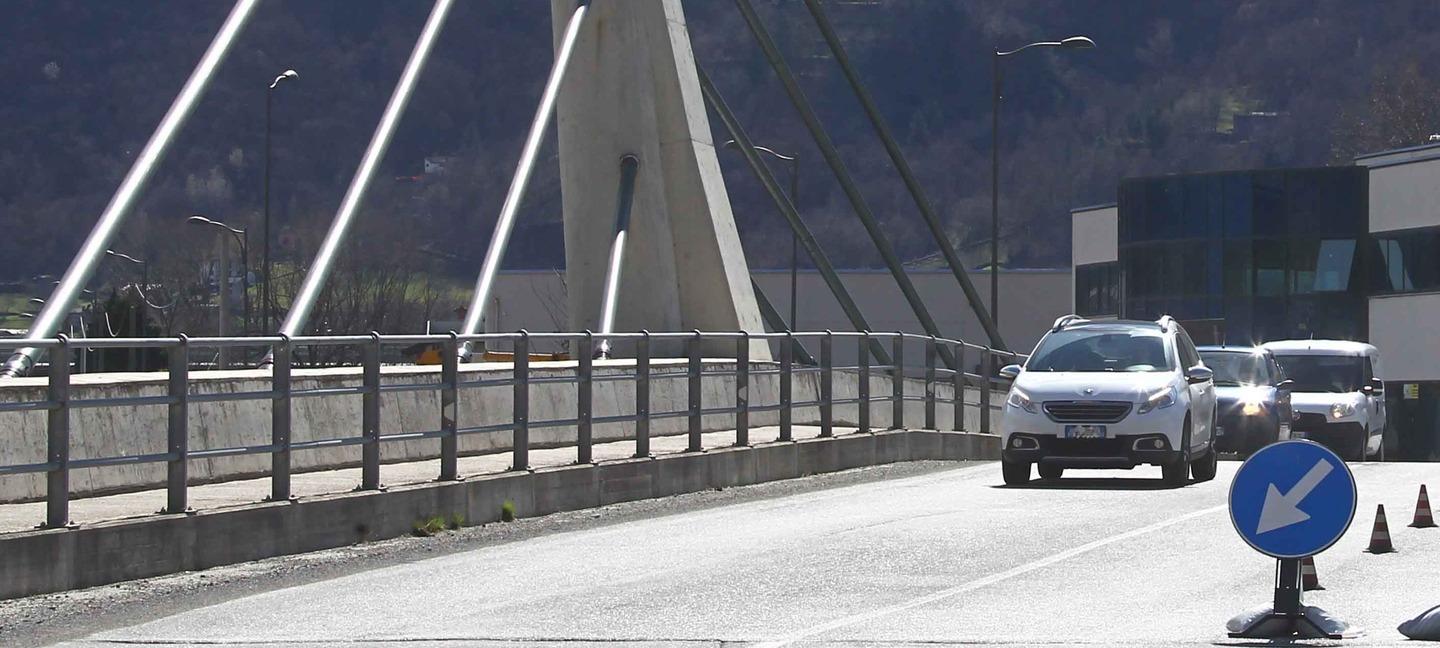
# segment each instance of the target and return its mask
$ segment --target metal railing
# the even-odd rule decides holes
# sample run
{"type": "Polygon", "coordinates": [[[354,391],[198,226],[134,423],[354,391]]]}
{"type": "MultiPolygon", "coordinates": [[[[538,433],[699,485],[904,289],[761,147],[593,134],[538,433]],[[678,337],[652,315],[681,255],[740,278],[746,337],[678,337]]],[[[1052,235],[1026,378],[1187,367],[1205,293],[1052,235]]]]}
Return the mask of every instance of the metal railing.
{"type": "Polygon", "coordinates": [[[634,423],[634,456],[649,457],[652,420],[686,417],[689,452],[703,451],[704,416],[732,415],[736,446],[748,446],[751,413],[778,411],[779,441],[792,441],[796,408],[817,409],[821,437],[834,436],[836,406],[856,405],[859,432],[871,432],[871,410],[876,403],[891,403],[891,428],[905,427],[905,402],[923,402],[923,429],[937,429],[937,407],[952,406],[954,429],[965,430],[965,390],[978,392],[979,432],[990,432],[991,391],[999,386],[997,360],[1021,361],[1025,356],[957,340],[895,332],[664,332],[614,333],[603,336],[618,349],[628,347],[634,362],[606,361],[606,368],[630,367],[630,371],[596,376],[592,354],[596,333],[517,333],[461,335],[356,335],[313,337],[208,337],[72,339],[62,335],[52,339],[2,341],[0,350],[25,345],[47,350],[52,359],[44,399],[0,402],[0,413],[46,411],[47,455],[41,463],[0,465],[0,476],[33,473],[46,474],[46,527],[70,526],[70,472],[76,469],[163,463],[167,465],[166,506],[160,513],[188,512],[189,461],[265,453],[271,456],[269,501],[291,500],[292,452],[361,445],[361,489],[380,489],[381,444],[435,438],[439,440],[440,480],[457,479],[460,436],[504,432],[513,433],[511,470],[529,470],[530,430],[574,426],[577,463],[593,461],[594,425],[634,423]],[[166,395],[72,399],[72,375],[68,357],[75,347],[161,349],[168,355],[166,395]],[[165,406],[167,445],[163,453],[71,459],[70,414],[79,408],[165,406]],[[271,401],[270,443],[262,445],[193,449],[189,447],[191,405],[221,402],[271,401]],[[269,390],[205,393],[194,391],[189,356],[193,348],[269,347],[274,351],[269,390]],[[361,429],[353,436],[301,441],[292,440],[292,407],[295,399],[361,395],[361,429]],[[348,347],[359,352],[362,379],[358,386],[292,388],[293,353],[304,347],[348,347]],[[439,429],[381,433],[381,394],[439,391],[439,429]],[[382,382],[382,359],[386,346],[432,344],[442,347],[439,382],[382,382]],[[514,412],[509,422],[461,427],[457,414],[461,395],[468,390],[511,386],[514,412]],[[462,344],[509,342],[514,354],[509,377],[461,380],[458,358],[462,344]],[[547,383],[575,384],[576,406],[574,417],[530,420],[531,386],[547,383]],[[530,355],[536,342],[572,343],[574,374],[531,376],[530,355]],[[631,411],[596,415],[593,396],[595,383],[616,380],[634,382],[634,402],[631,411]],[[655,381],[686,379],[686,401],[683,409],[651,410],[651,386],[655,381]],[[704,407],[702,385],[706,377],[734,378],[733,406],[704,407]],[[686,345],[684,371],[676,371],[672,360],[657,368],[652,353],[654,344],[677,342],[686,345]],[[752,404],[752,378],[778,376],[778,398],[774,404],[752,404]],[[820,358],[816,366],[797,363],[794,351],[802,338],[819,339],[820,358]],[[819,374],[816,399],[795,401],[795,377],[809,373],[819,374]],[[841,372],[856,372],[859,392],[855,398],[836,398],[835,375],[841,372]],[[836,339],[855,343],[860,363],[854,366],[835,365],[836,339]],[[769,341],[780,357],[756,367],[750,359],[753,341],[769,341]],[[906,377],[906,345],[923,345],[923,363],[914,367],[915,378],[906,377]],[[731,357],[702,356],[703,346],[727,340],[735,344],[731,357]],[[893,364],[870,364],[875,348],[888,340],[893,364]],[[871,394],[871,377],[889,375],[890,394],[871,394]],[[960,371],[936,366],[942,348],[954,355],[960,371]],[[920,395],[905,394],[905,381],[924,380],[920,395]],[[733,360],[734,369],[707,370],[706,362],[733,360]],[[939,397],[936,386],[946,380],[954,387],[951,398],[939,397]],[[962,370],[967,356],[979,363],[976,373],[962,370]]]}

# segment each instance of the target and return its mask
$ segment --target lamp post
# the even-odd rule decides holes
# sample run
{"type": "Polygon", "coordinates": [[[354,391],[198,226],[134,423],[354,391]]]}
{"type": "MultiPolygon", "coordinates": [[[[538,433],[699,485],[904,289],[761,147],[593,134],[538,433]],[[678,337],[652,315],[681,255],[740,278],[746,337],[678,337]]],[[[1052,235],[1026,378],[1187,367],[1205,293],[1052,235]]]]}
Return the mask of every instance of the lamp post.
{"type": "MultiPolygon", "coordinates": [[[[248,274],[249,270],[248,243],[248,232],[243,228],[232,227],[199,214],[195,214],[187,218],[187,222],[195,224],[212,226],[229,233],[240,247],[242,262],[243,335],[249,335],[250,309],[248,274]]],[[[230,285],[229,241],[222,239],[220,263],[218,275],[219,298],[218,336],[228,337],[230,285]]],[[[217,369],[228,369],[228,347],[221,346],[217,354],[217,369]]]]}
{"type": "MultiPolygon", "coordinates": [[[[242,337],[251,335],[251,233],[244,228],[236,228],[201,215],[188,216],[185,222],[197,225],[206,225],[228,232],[240,247],[240,308],[243,312],[242,337]]],[[[230,314],[230,267],[229,256],[230,242],[222,239],[220,245],[220,337],[228,336],[226,316],[230,314]]],[[[220,347],[219,364],[225,364],[225,347],[220,347]]]]}
{"type": "Polygon", "coordinates": [[[273,330],[273,315],[272,311],[273,291],[271,283],[272,273],[270,246],[272,235],[270,211],[270,201],[272,110],[272,99],[275,88],[284,81],[298,78],[298,74],[292,69],[287,69],[275,78],[267,88],[265,106],[264,166],[263,177],[263,234],[262,249],[263,265],[262,272],[263,332],[268,333],[273,330]]]}
{"type": "Polygon", "coordinates": [[[992,109],[992,220],[990,254],[990,314],[993,322],[998,326],[998,262],[999,218],[998,200],[999,194],[999,113],[1002,95],[1002,74],[1001,59],[1032,48],[1090,49],[1095,47],[1093,40],[1084,36],[1073,36],[1059,41],[1044,41],[1032,43],[1009,51],[995,50],[992,60],[993,76],[992,109]]]}
{"type": "MultiPolygon", "coordinates": [[[[146,300],[143,294],[143,290],[140,286],[148,285],[148,265],[145,261],[124,253],[118,252],[112,249],[107,249],[105,254],[140,266],[142,278],[141,283],[136,286],[136,294],[139,299],[139,304],[131,310],[131,332],[133,337],[143,337],[140,324],[146,320],[146,300]]],[[[140,357],[138,348],[131,347],[129,355],[129,370],[140,370],[140,357]]]]}
{"type": "MultiPolygon", "coordinates": [[[[792,230],[792,245],[790,287],[790,317],[789,328],[793,331],[798,329],[798,237],[792,230]]],[[[754,146],[756,150],[767,154],[779,160],[789,162],[790,172],[790,201],[796,208],[798,214],[798,184],[799,170],[798,155],[784,155],[764,146],[754,146]]],[[[723,146],[727,149],[737,149],[739,144],[733,139],[725,142],[723,146]]]]}

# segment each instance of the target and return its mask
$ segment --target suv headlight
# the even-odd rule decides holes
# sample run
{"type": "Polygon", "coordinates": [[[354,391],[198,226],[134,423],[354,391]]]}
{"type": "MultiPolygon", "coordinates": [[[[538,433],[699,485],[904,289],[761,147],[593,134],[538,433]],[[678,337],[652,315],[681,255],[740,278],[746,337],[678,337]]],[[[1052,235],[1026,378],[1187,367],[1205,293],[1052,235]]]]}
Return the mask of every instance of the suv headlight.
{"type": "Polygon", "coordinates": [[[1012,387],[1006,402],[1008,406],[1019,408],[1031,413],[1036,413],[1038,410],[1035,402],[1025,392],[1018,388],[1012,387]]]}
{"type": "Polygon", "coordinates": [[[1173,406],[1177,399],[1177,393],[1174,387],[1166,387],[1148,396],[1140,405],[1138,409],[1138,414],[1144,414],[1157,409],[1161,409],[1173,406]]]}
{"type": "Polygon", "coordinates": [[[1330,411],[1332,418],[1339,419],[1354,415],[1356,410],[1353,404],[1344,402],[1341,402],[1332,404],[1330,411]]]}

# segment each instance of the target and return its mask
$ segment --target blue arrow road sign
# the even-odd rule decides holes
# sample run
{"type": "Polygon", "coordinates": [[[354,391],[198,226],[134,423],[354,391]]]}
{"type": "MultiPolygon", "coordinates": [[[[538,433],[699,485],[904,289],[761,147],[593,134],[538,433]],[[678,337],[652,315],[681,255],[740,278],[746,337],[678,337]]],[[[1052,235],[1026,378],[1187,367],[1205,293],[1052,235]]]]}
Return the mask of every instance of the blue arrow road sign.
{"type": "Polygon", "coordinates": [[[1257,551],[1278,558],[1299,558],[1318,554],[1333,545],[1347,530],[1353,518],[1357,500],[1355,481],[1347,465],[1329,449],[1311,441],[1291,440],[1270,445],[1257,452],[1243,463],[1231,484],[1229,502],[1232,523],[1242,538],[1257,551]]]}

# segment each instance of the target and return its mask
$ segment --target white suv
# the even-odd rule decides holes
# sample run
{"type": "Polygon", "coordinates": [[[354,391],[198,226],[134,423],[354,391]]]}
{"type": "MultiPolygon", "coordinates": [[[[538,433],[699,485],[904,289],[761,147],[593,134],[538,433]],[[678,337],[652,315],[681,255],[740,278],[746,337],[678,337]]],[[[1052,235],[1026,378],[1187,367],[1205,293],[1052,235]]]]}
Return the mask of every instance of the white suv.
{"type": "Polygon", "coordinates": [[[1327,340],[1270,341],[1262,346],[1270,350],[1287,378],[1293,381],[1291,400],[1294,417],[1291,427],[1291,438],[1309,438],[1329,447],[1341,456],[1358,461],[1374,458],[1384,459],[1383,435],[1387,417],[1384,384],[1381,378],[1380,358],[1376,347],[1362,342],[1327,340]]]}
{"type": "Polygon", "coordinates": [[[1042,479],[1058,479],[1066,468],[1131,468],[1143,464],[1160,465],[1165,483],[1183,486],[1192,472],[1200,482],[1215,477],[1217,456],[1214,447],[1216,403],[1212,372],[1205,367],[1189,335],[1168,315],[1155,322],[1123,321],[1091,321],[1070,315],[1060,318],[1038,344],[1025,366],[1011,365],[1001,369],[1002,376],[1013,380],[1000,420],[1003,477],[1006,484],[1021,484],[1030,480],[1030,465],[1037,464],[1042,479]]]}

